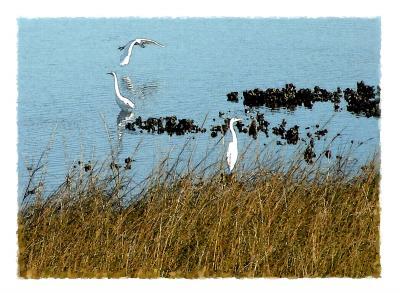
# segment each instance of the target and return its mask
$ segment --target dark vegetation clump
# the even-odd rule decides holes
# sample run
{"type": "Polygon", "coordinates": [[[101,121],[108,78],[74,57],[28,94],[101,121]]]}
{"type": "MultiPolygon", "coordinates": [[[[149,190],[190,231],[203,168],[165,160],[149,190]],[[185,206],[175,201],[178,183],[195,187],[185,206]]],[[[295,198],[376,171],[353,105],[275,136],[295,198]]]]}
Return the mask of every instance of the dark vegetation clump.
{"type": "Polygon", "coordinates": [[[260,131],[265,133],[266,137],[268,137],[268,127],[270,124],[266,119],[265,121],[264,114],[262,113],[257,112],[256,115],[256,120],[258,124],[257,129],[257,131],[260,131]]]}
{"type": "Polygon", "coordinates": [[[285,128],[287,123],[285,119],[283,119],[281,123],[278,127],[273,127],[272,130],[273,134],[280,136],[283,140],[284,139],[286,131],[286,129],[285,128]]]}
{"type": "MultiPolygon", "coordinates": [[[[243,104],[248,107],[259,107],[264,106],[270,109],[275,109],[284,108],[293,111],[299,106],[302,106],[311,109],[316,102],[331,102],[334,106],[334,111],[340,111],[340,104],[342,97],[347,103],[347,110],[358,115],[364,115],[367,117],[380,117],[380,89],[377,85],[377,90],[372,86],[367,85],[362,81],[357,83],[357,90],[347,88],[343,93],[340,87],[332,91],[316,86],[312,89],[308,88],[302,88],[297,90],[295,86],[291,83],[287,84],[282,88],[268,88],[264,90],[259,88],[243,91],[243,104]]],[[[228,101],[238,102],[238,96],[237,92],[228,93],[228,101]]]]}
{"type": "Polygon", "coordinates": [[[325,136],[328,132],[328,130],[326,129],[321,129],[323,130],[318,130],[314,133],[316,138],[317,138],[319,141],[321,137],[325,136]]]}
{"type": "Polygon", "coordinates": [[[225,135],[229,128],[229,120],[227,117],[223,122],[222,124],[218,125],[211,126],[210,131],[211,131],[211,135],[212,137],[216,137],[218,132],[219,132],[223,135],[225,135]],[[213,134],[214,132],[214,136],[213,134]]]}
{"type": "Polygon", "coordinates": [[[286,139],[288,144],[292,144],[296,145],[299,140],[299,127],[300,126],[296,125],[287,130],[285,135],[285,139],[286,139]]]}
{"type": "Polygon", "coordinates": [[[250,124],[248,129],[250,130],[248,132],[250,137],[251,135],[255,140],[257,137],[257,122],[256,120],[252,120],[250,124]]]}
{"type": "Polygon", "coordinates": [[[307,163],[308,164],[312,164],[314,161],[314,157],[315,159],[316,155],[314,147],[314,140],[311,136],[309,143],[306,148],[303,154],[304,159],[307,163]]]}
{"type": "Polygon", "coordinates": [[[303,106],[311,109],[315,102],[326,102],[330,101],[334,103],[340,102],[340,90],[333,92],[329,92],[328,90],[315,86],[313,90],[309,89],[302,89],[296,90],[296,88],[291,82],[290,84],[286,84],[284,88],[268,88],[264,90],[257,88],[253,90],[248,90],[243,92],[243,105],[254,107],[265,106],[271,109],[284,108],[291,110],[295,110],[299,106],[303,106]]]}
{"type": "Polygon", "coordinates": [[[278,127],[273,127],[272,130],[273,134],[280,136],[281,139],[286,140],[287,144],[292,144],[296,145],[300,139],[299,134],[299,126],[295,125],[287,130],[286,131],[286,126],[287,122],[284,118],[281,123],[278,127]]]}
{"type": "MultiPolygon", "coordinates": [[[[256,139],[259,131],[264,132],[268,138],[268,126],[270,123],[264,119],[264,114],[257,113],[256,118],[251,121],[249,125],[245,126],[244,122],[239,121],[235,123],[235,128],[238,133],[248,133],[248,135],[256,139]]],[[[219,131],[223,136],[228,132],[229,128],[229,121],[230,121],[227,117],[221,125],[215,125],[211,126],[210,130],[211,134],[211,137],[216,137],[219,131]]]]}
{"type": "Polygon", "coordinates": [[[143,121],[141,116],[138,116],[135,121],[129,122],[125,125],[125,128],[132,131],[136,131],[136,129],[144,130],[151,133],[163,134],[165,131],[168,135],[172,136],[173,134],[178,135],[183,135],[187,133],[205,133],[206,129],[196,125],[192,119],[179,119],[175,116],[171,116],[156,118],[149,118],[143,121]]]}
{"type": "Polygon", "coordinates": [[[239,101],[238,96],[238,92],[230,92],[232,93],[228,93],[227,96],[227,101],[236,102],[238,102],[239,101]]]}
{"type": "Polygon", "coordinates": [[[378,85],[377,90],[372,86],[367,85],[362,81],[357,83],[357,90],[355,91],[347,87],[344,92],[344,98],[348,104],[347,106],[347,110],[356,114],[362,114],[368,117],[374,116],[375,117],[380,117],[380,110],[379,106],[380,102],[380,88],[378,85]]]}

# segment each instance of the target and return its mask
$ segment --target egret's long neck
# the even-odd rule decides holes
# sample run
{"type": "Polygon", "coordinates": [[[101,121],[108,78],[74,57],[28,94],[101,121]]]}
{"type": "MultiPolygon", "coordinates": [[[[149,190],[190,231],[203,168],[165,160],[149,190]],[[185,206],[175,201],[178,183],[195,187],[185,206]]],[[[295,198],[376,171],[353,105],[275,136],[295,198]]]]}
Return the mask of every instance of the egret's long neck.
{"type": "Polygon", "coordinates": [[[235,143],[237,143],[237,139],[236,134],[234,130],[233,123],[233,121],[230,121],[230,130],[232,135],[233,141],[233,143],[237,144],[235,143]]]}
{"type": "Polygon", "coordinates": [[[121,96],[119,88],[117,79],[116,75],[113,75],[114,79],[115,92],[118,97],[119,97],[121,96]]]}

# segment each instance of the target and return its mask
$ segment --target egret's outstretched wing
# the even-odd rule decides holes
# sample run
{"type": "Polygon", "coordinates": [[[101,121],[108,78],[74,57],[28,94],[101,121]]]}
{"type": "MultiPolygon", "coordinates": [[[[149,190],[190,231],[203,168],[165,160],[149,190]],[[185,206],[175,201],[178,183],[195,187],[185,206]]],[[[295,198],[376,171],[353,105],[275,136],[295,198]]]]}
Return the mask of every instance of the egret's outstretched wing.
{"type": "Polygon", "coordinates": [[[122,79],[125,85],[126,89],[131,90],[133,90],[134,86],[133,88],[133,83],[129,76],[125,76],[123,77],[122,78],[122,79]]]}
{"type": "Polygon", "coordinates": [[[117,48],[121,51],[125,49],[126,47],[130,47],[128,46],[135,40],[132,40],[130,41],[126,44],[117,48]]]}
{"type": "Polygon", "coordinates": [[[161,44],[156,41],[149,39],[137,39],[137,42],[143,47],[147,45],[152,44],[162,47],[166,47],[165,46],[161,44]]]}
{"type": "Polygon", "coordinates": [[[134,46],[135,40],[132,40],[123,47],[120,47],[122,51],[122,53],[120,59],[120,65],[123,66],[128,64],[129,63],[132,52],[134,46]]]}

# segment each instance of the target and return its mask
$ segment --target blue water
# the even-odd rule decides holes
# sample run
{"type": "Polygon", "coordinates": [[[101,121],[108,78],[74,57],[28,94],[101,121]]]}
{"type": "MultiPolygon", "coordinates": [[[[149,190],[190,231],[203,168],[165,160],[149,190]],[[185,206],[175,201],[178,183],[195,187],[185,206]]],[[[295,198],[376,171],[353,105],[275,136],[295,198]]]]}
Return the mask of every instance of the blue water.
{"type": "MultiPolygon", "coordinates": [[[[225,100],[227,92],[270,87],[283,87],[285,83],[294,83],[298,88],[319,86],[333,91],[337,86],[355,88],[357,81],[363,80],[370,85],[378,85],[380,78],[380,19],[323,18],[319,19],[233,19],[229,18],[193,19],[143,19],[135,18],[113,19],[76,19],[62,18],[58,19],[19,19],[18,50],[18,148],[19,160],[18,169],[20,190],[26,185],[28,172],[26,167],[36,162],[50,142],[51,149],[45,159],[46,188],[50,190],[62,181],[67,171],[76,160],[100,160],[109,154],[111,145],[119,141],[122,146],[120,156],[121,160],[132,153],[140,141],[142,145],[135,155],[134,171],[138,179],[143,178],[167,152],[175,154],[185,142],[195,136],[192,144],[196,144],[195,159],[201,158],[207,150],[213,149],[217,139],[210,138],[210,132],[182,137],[129,132],[118,126],[119,107],[115,104],[112,77],[106,73],[113,70],[117,73],[123,94],[132,98],[136,104],[135,115],[145,117],[175,115],[179,118],[192,118],[200,125],[204,119],[206,128],[219,121],[218,111],[226,112],[228,117],[235,116],[245,118],[242,103],[230,103],[225,100]],[[120,51],[116,48],[137,37],[153,38],[163,44],[165,48],[153,46],[135,49],[130,64],[124,68],[119,66],[120,51]],[[126,87],[123,77],[128,77],[134,88],[126,87]]],[[[300,108],[293,112],[282,109],[278,111],[262,110],[273,128],[284,118],[288,121],[288,127],[299,124],[301,136],[306,136],[304,127],[329,122],[327,141],[340,131],[342,135],[334,143],[333,154],[342,152],[352,140],[364,143],[351,154],[360,161],[367,160],[379,147],[379,119],[358,117],[346,111],[334,112],[332,104],[315,104],[312,110],[300,108]]],[[[276,147],[277,137],[271,134],[269,138],[261,134],[254,144],[271,150],[284,149],[284,153],[293,150],[292,146],[276,147]]],[[[239,134],[239,151],[253,140],[247,134],[239,134]]],[[[219,143],[216,152],[220,156],[227,144],[219,143]]]]}

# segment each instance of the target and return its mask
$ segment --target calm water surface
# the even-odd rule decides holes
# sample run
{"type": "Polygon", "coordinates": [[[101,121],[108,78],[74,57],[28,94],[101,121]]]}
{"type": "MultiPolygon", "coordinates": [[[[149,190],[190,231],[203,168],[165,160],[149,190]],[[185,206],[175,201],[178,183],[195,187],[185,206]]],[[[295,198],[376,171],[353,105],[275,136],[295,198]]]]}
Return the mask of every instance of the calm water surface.
{"type": "MultiPolygon", "coordinates": [[[[27,181],[27,167],[38,159],[51,140],[52,148],[47,158],[46,188],[51,189],[61,182],[75,160],[100,160],[110,153],[110,139],[121,142],[121,160],[132,153],[140,141],[141,146],[136,156],[135,168],[138,180],[144,177],[172,147],[172,155],[192,136],[196,145],[195,158],[200,159],[218,140],[210,138],[210,131],[203,134],[176,136],[143,134],[124,131],[119,109],[115,102],[112,77],[106,73],[113,70],[118,74],[122,93],[134,99],[136,106],[134,116],[151,117],[175,115],[179,118],[192,118],[200,125],[204,119],[206,128],[219,121],[218,111],[226,112],[228,117],[236,116],[245,118],[242,103],[230,103],[226,101],[226,93],[233,91],[241,92],[247,89],[273,87],[283,87],[285,83],[294,83],[298,88],[319,86],[333,91],[337,86],[355,88],[357,81],[363,80],[370,85],[378,85],[380,77],[380,19],[146,19],[127,18],[123,19],[20,19],[18,43],[18,130],[19,178],[20,194],[27,181]],[[116,48],[137,37],[152,38],[166,45],[165,49],[154,46],[135,49],[130,64],[124,68],[119,66],[120,51],[116,48]],[[133,89],[126,88],[125,79],[131,80],[133,89]]],[[[351,140],[364,143],[354,151],[353,157],[364,162],[379,148],[379,119],[354,116],[346,111],[333,112],[333,105],[319,103],[311,110],[299,107],[294,113],[286,110],[272,111],[261,109],[273,128],[285,117],[289,127],[299,124],[301,136],[305,136],[307,126],[329,122],[327,141],[339,132],[343,133],[332,146],[333,154],[342,152],[351,140]]],[[[276,136],[272,135],[267,139],[262,133],[253,144],[257,146],[290,153],[294,146],[276,147],[276,136]]],[[[239,134],[239,149],[253,140],[246,134],[239,134]]],[[[217,146],[220,155],[227,143],[217,146]]]]}

